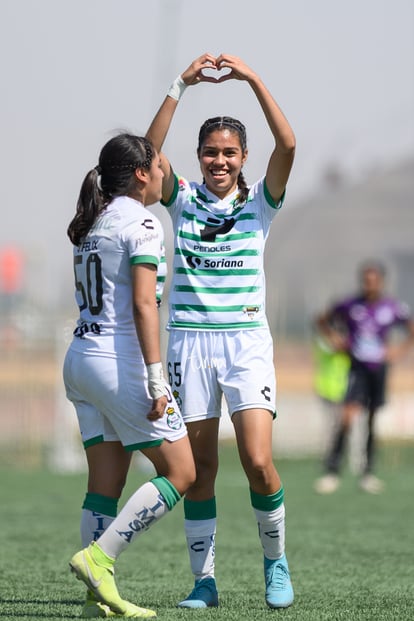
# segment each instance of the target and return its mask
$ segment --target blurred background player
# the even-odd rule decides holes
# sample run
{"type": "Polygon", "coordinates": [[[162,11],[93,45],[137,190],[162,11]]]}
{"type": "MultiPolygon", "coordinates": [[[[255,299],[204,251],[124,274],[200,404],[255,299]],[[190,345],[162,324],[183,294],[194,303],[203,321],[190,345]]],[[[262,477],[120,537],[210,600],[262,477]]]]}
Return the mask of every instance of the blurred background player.
{"type": "Polygon", "coordinates": [[[286,186],[294,159],[295,137],[287,120],[260,78],[239,57],[223,54],[216,58],[210,54],[204,54],[193,62],[173,84],[146,134],[159,152],[163,144],[180,98],[186,87],[205,81],[216,84],[228,80],[245,80],[255,94],[267,121],[274,144],[264,177],[248,188],[241,170],[247,159],[246,131],[243,123],[228,116],[209,118],[200,128],[197,154],[203,179],[202,183],[191,182],[175,173],[165,155],[160,154],[164,173],[162,199],[172,218],[175,237],[174,269],[170,294],[169,344],[167,358],[172,385],[179,395],[196,463],[197,480],[186,494],[184,506],[186,534],[191,566],[195,581],[193,590],[178,606],[189,608],[200,608],[219,605],[214,572],[216,521],[215,483],[218,466],[218,435],[222,397],[224,393],[235,430],[240,459],[249,482],[251,503],[257,520],[264,556],[265,590],[266,602],[270,608],[288,607],[293,601],[293,592],[285,551],[284,490],[272,457],[272,427],[275,409],[275,379],[273,361],[273,344],[265,313],[265,291],[263,253],[271,222],[283,204],[286,186]],[[206,70],[218,73],[217,78],[205,75],[206,70]]]}
{"type": "Polygon", "coordinates": [[[114,563],[120,553],[175,505],[195,478],[195,468],[187,432],[177,405],[163,376],[161,360],[157,294],[161,285],[157,280],[157,269],[163,257],[163,232],[159,220],[144,207],[160,200],[163,174],[158,154],[147,139],[128,134],[122,134],[110,140],[101,151],[98,165],[87,174],[82,185],[75,215],[67,230],[73,246],[76,295],[80,316],[64,362],[64,379],[67,397],[75,405],[88,465],[88,485],[81,516],[82,549],[70,561],[71,570],[88,586],[87,598],[82,613],[84,617],[124,616],[146,618],[156,616],[154,611],[131,604],[120,597],[114,579],[114,563]],[[132,453],[140,450],[152,463],[157,475],[136,490],[117,516],[117,505],[127,477],[132,453]]]}
{"type": "Polygon", "coordinates": [[[389,364],[399,360],[414,344],[414,324],[411,318],[409,309],[406,304],[384,293],[386,271],[383,265],[376,261],[366,261],[359,270],[360,291],[357,295],[347,298],[335,305],[317,319],[317,325],[320,332],[335,350],[348,350],[351,358],[348,386],[345,396],[340,425],[333,437],[325,463],[325,474],[315,482],[315,490],[319,493],[333,493],[340,485],[339,472],[348,433],[354,418],[365,413],[367,418],[367,428],[364,458],[360,481],[360,488],[369,493],[380,493],[383,489],[383,482],[373,474],[375,447],[374,422],[377,411],[385,402],[387,373],[389,364]],[[406,338],[398,343],[390,343],[391,329],[397,325],[406,331],[406,338]],[[342,333],[336,329],[335,322],[342,324],[342,333]]]}
{"type": "Polygon", "coordinates": [[[350,364],[350,358],[348,352],[333,348],[326,338],[316,331],[313,336],[312,349],[314,365],[314,389],[316,394],[319,398],[325,414],[324,420],[325,424],[324,445],[324,451],[329,446],[331,438],[336,432],[341,419],[343,400],[347,389],[350,364]]]}

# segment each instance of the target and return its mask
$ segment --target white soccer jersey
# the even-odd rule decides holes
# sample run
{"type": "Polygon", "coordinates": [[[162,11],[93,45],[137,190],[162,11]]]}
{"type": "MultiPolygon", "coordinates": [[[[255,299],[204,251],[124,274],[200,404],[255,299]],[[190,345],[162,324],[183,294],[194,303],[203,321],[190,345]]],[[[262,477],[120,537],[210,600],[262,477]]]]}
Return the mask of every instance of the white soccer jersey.
{"type": "Polygon", "coordinates": [[[173,194],[166,206],[172,218],[175,235],[175,249],[172,282],[170,293],[170,313],[168,329],[218,330],[235,330],[267,327],[265,312],[265,280],[263,263],[265,244],[272,219],[283,204],[284,195],[276,205],[267,189],[264,177],[250,187],[247,201],[239,206],[236,201],[239,190],[222,200],[207,190],[205,186],[176,176],[173,194]]]}
{"type": "Polygon", "coordinates": [[[160,261],[157,270],[156,293],[157,306],[161,306],[163,292],[167,275],[167,265],[165,251],[165,247],[162,243],[160,261]]]}
{"type": "MultiPolygon", "coordinates": [[[[133,316],[132,301],[131,265],[142,263],[153,264],[158,267],[163,256],[163,231],[160,221],[140,203],[132,198],[124,196],[114,199],[98,219],[78,247],[74,247],[74,263],[76,298],[80,311],[80,316],[74,333],[75,337],[71,346],[76,350],[105,355],[137,355],[139,348],[133,316]]],[[[157,296],[161,294],[161,282],[157,282],[157,296]]],[[[160,278],[166,277],[164,272],[160,278]]]]}

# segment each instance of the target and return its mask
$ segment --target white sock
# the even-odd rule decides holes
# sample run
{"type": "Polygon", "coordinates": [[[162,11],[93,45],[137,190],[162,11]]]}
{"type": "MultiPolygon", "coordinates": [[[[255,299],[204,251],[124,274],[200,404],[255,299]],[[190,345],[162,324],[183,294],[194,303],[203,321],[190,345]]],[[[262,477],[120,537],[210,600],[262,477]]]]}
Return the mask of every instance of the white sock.
{"type": "Polygon", "coordinates": [[[98,512],[87,509],[82,509],[80,528],[82,547],[87,547],[92,541],[96,541],[103,533],[113,521],[116,518],[98,512]]]}
{"type": "Polygon", "coordinates": [[[283,502],[277,509],[270,511],[264,511],[253,508],[258,524],[259,530],[259,534],[265,557],[271,560],[276,560],[283,556],[285,549],[285,508],[283,502]]]}
{"type": "Polygon", "coordinates": [[[206,577],[214,577],[215,544],[216,526],[216,518],[201,520],[191,520],[185,519],[185,530],[190,561],[192,572],[196,580],[202,579],[206,577]]]}
{"type": "Polygon", "coordinates": [[[157,488],[153,483],[147,482],[138,489],[129,499],[118,515],[102,535],[97,542],[102,550],[109,556],[116,559],[123,550],[140,534],[144,532],[169,511],[167,504],[157,488]]]}

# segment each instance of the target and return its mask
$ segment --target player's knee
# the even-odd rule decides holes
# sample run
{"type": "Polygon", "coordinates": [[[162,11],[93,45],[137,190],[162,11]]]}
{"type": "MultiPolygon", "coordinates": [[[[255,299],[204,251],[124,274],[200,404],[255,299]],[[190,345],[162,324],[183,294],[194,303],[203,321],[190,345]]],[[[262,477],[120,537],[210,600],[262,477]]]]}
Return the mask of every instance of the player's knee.
{"type": "Polygon", "coordinates": [[[199,484],[203,484],[203,482],[210,481],[215,479],[218,471],[218,461],[214,460],[204,459],[196,459],[196,482],[199,484]]]}
{"type": "Polygon", "coordinates": [[[250,457],[245,461],[244,465],[246,473],[250,481],[259,484],[267,484],[273,477],[275,469],[272,460],[270,460],[265,456],[259,454],[250,457]]]}

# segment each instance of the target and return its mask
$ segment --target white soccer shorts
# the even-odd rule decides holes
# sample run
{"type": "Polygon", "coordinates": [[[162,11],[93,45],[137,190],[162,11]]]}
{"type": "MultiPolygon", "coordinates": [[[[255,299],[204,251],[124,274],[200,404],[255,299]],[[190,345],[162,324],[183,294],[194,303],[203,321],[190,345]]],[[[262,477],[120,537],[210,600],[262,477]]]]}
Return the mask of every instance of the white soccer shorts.
{"type": "Polygon", "coordinates": [[[85,448],[93,444],[104,441],[120,441],[127,450],[136,450],[161,444],[163,440],[174,441],[186,436],[186,428],[174,397],[170,398],[163,418],[153,421],[147,420],[147,413],[151,410],[152,400],[148,392],[146,369],[142,362],[128,358],[118,359],[102,356],[86,355],[69,349],[66,355],[63,371],[67,397],[74,404],[78,418],[82,438],[85,448]]]}
{"type": "Polygon", "coordinates": [[[170,330],[167,358],[168,379],[184,419],[186,423],[221,416],[222,394],[225,397],[230,415],[245,409],[259,408],[268,410],[275,414],[276,382],[273,361],[273,343],[269,330],[265,329],[218,332],[179,330],[170,330]]]}

